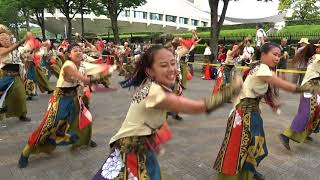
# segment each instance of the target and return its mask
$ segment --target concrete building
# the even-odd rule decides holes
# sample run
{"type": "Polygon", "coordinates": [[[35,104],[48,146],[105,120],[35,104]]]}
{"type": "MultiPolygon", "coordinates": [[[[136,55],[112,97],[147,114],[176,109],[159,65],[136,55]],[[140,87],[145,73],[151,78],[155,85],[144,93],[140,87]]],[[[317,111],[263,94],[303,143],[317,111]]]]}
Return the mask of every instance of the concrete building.
{"type": "MultiPolygon", "coordinates": [[[[118,20],[119,32],[122,33],[147,32],[161,32],[168,33],[189,31],[198,27],[206,27],[210,26],[210,14],[208,0],[148,0],[145,5],[135,8],[126,9],[120,13],[118,20]]],[[[84,15],[85,31],[87,33],[104,34],[112,32],[110,19],[105,15],[97,16],[92,13],[84,15]]],[[[57,34],[65,34],[67,22],[63,14],[57,9],[52,14],[45,10],[45,28],[50,32],[57,34]]],[[[243,11],[239,8],[239,16],[228,16],[228,13],[233,11],[229,11],[229,7],[232,10],[233,6],[237,6],[244,3],[236,4],[230,2],[224,24],[236,24],[250,22],[263,22],[267,21],[275,22],[279,22],[283,21],[283,15],[274,15],[270,17],[255,16],[251,19],[245,18],[240,18],[243,11]]],[[[73,33],[80,32],[81,30],[81,23],[80,14],[76,14],[75,18],[72,21],[73,29],[73,33]]],[[[245,0],[249,2],[253,0],[245,0]]]]}

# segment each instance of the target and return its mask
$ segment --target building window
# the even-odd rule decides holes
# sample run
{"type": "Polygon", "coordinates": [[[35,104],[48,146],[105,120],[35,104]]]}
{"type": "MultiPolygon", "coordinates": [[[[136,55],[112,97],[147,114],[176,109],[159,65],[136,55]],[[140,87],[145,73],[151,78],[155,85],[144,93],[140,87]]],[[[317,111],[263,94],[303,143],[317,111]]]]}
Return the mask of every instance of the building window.
{"type": "Polygon", "coordinates": [[[166,21],[169,22],[176,22],[177,17],[176,16],[166,15],[166,21]]]}
{"type": "Polygon", "coordinates": [[[202,22],[202,27],[207,27],[208,23],[209,22],[206,22],[202,21],[201,24],[202,22]]]}
{"type": "Polygon", "coordinates": [[[125,17],[130,17],[130,10],[125,10],[125,17]]]}
{"type": "Polygon", "coordinates": [[[147,19],[147,12],[138,11],[134,11],[134,18],[141,19],[147,19]]]}
{"type": "Polygon", "coordinates": [[[188,18],[180,17],[179,19],[179,23],[182,24],[188,24],[189,20],[188,18]]]}
{"type": "Polygon", "coordinates": [[[197,20],[192,19],[191,22],[192,25],[194,26],[198,26],[199,21],[197,20]]]}
{"type": "Polygon", "coordinates": [[[162,14],[154,13],[150,13],[150,20],[157,20],[162,21],[163,19],[163,15],[162,14]]]}

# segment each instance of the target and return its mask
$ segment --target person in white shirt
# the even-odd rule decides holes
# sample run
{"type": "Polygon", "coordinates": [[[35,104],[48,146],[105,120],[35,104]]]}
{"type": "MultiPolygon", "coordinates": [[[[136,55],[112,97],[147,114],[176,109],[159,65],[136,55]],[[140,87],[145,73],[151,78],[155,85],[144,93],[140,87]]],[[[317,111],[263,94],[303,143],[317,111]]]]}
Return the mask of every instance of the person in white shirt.
{"type": "Polygon", "coordinates": [[[256,60],[260,60],[261,55],[260,48],[266,41],[266,38],[267,36],[264,30],[263,29],[263,25],[259,23],[258,25],[257,23],[256,30],[257,28],[256,35],[256,51],[255,58],[256,60]]]}
{"type": "Polygon", "coordinates": [[[261,47],[265,42],[267,36],[263,28],[263,25],[262,24],[258,24],[257,26],[256,39],[256,45],[257,47],[261,47]]]}
{"type": "Polygon", "coordinates": [[[210,47],[206,42],[205,45],[206,47],[204,53],[205,58],[207,55],[207,57],[211,55],[211,51],[210,47]]]}
{"type": "Polygon", "coordinates": [[[248,38],[247,38],[244,43],[245,43],[245,46],[243,50],[242,56],[242,60],[241,65],[244,66],[250,64],[250,60],[251,60],[254,54],[254,49],[251,45],[252,40],[248,38]]]}

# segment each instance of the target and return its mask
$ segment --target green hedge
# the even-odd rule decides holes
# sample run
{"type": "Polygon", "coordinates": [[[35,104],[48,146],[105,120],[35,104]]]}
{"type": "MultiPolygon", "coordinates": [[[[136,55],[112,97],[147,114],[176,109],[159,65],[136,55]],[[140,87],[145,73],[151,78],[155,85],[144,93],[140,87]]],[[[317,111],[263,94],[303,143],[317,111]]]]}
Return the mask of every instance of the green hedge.
{"type": "MultiPolygon", "coordinates": [[[[200,44],[196,46],[194,50],[196,55],[197,54],[203,55],[203,54],[205,50],[205,46],[204,44],[200,44]]],[[[298,45],[296,44],[297,45],[288,46],[290,47],[288,51],[290,57],[293,57],[295,53],[295,50],[292,48],[290,48],[298,45]]],[[[224,46],[227,52],[228,49],[231,49],[232,45],[233,44],[227,44],[224,46]]]]}
{"type": "Polygon", "coordinates": [[[203,44],[198,44],[195,48],[194,50],[195,54],[203,54],[205,50],[206,46],[203,44]]]}
{"type": "Polygon", "coordinates": [[[320,19],[314,19],[312,20],[289,20],[285,21],[287,27],[288,26],[303,25],[319,25],[320,23],[320,19]]]}
{"type": "MultiPolygon", "coordinates": [[[[225,38],[234,39],[240,37],[245,37],[249,35],[253,36],[254,34],[255,36],[256,29],[240,29],[236,30],[222,30],[220,33],[220,38],[227,37],[225,38]]],[[[207,39],[210,38],[210,31],[205,31],[207,32],[198,32],[199,37],[203,39],[207,39]]],[[[188,38],[191,37],[191,32],[186,32],[188,33],[182,33],[176,34],[174,35],[180,36],[184,38],[188,38]]]]}
{"type": "MultiPolygon", "coordinates": [[[[222,28],[222,30],[231,30],[248,29],[256,29],[256,27],[257,23],[246,23],[242,24],[228,25],[223,25],[222,28]]],[[[210,31],[211,27],[197,27],[197,31],[199,32],[203,32],[210,31]]],[[[267,22],[263,22],[265,23],[261,23],[264,25],[264,29],[269,29],[270,27],[274,27],[274,23],[267,22]]]]}

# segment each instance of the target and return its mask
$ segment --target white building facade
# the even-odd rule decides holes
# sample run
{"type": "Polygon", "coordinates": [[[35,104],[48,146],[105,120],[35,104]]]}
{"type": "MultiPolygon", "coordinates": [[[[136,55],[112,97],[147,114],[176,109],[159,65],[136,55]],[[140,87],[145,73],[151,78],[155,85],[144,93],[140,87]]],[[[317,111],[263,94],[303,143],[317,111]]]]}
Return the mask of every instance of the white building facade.
{"type": "MultiPolygon", "coordinates": [[[[150,32],[157,32],[172,33],[189,31],[198,27],[210,27],[210,16],[208,0],[148,0],[145,5],[135,8],[126,9],[119,14],[118,21],[119,33],[150,32]]],[[[91,13],[84,15],[85,31],[87,33],[103,34],[112,33],[111,22],[107,16],[102,15],[100,16],[91,13]]],[[[63,14],[58,9],[53,13],[45,12],[45,28],[49,31],[56,34],[64,34],[66,30],[66,20],[63,14]]],[[[254,22],[265,21],[265,18],[261,18],[241,19],[236,16],[233,18],[228,16],[228,12],[234,12],[231,7],[229,7],[232,11],[227,10],[227,15],[224,24],[236,24],[248,22],[254,22]]],[[[76,14],[75,18],[72,21],[73,29],[73,33],[80,32],[81,30],[81,20],[80,14],[76,14]]],[[[233,3],[233,7],[240,4],[233,3]]],[[[240,8],[238,12],[244,12],[240,8]]],[[[245,0],[248,1],[257,1],[255,0],[245,0]]],[[[260,17],[259,15],[254,17],[260,17]]],[[[279,22],[279,19],[275,20],[279,22]]]]}

